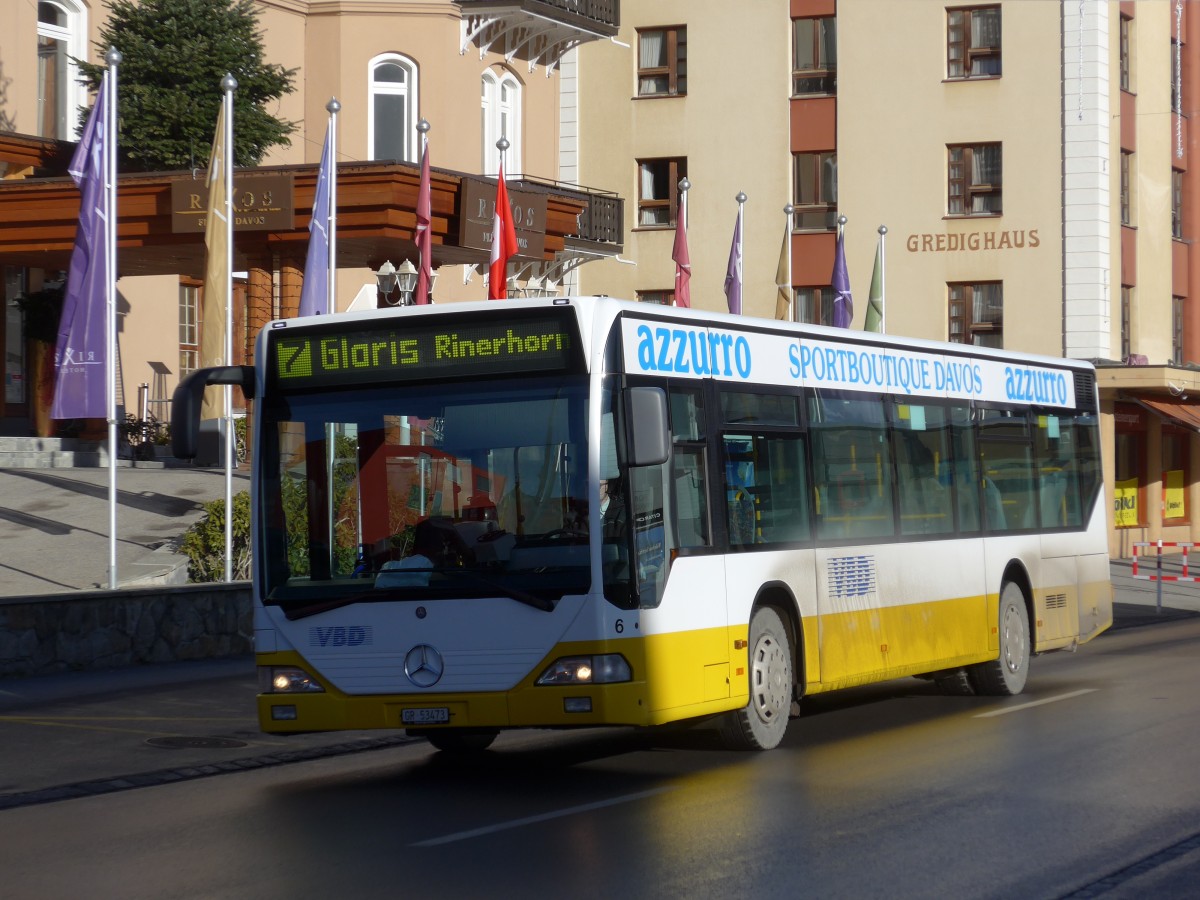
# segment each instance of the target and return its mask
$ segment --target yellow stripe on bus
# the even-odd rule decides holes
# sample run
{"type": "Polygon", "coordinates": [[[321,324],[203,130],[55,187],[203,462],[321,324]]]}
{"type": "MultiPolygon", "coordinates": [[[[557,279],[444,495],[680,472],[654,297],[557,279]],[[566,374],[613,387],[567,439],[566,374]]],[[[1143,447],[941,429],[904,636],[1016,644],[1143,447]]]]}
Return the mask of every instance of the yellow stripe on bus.
{"type": "MultiPolygon", "coordinates": [[[[749,671],[748,624],[603,641],[559,643],[512,691],[349,695],[335,689],[296,652],[262,653],[256,658],[259,666],[299,666],[311,672],[326,689],[324,693],[258,695],[260,725],[266,733],[403,727],[401,715],[405,708],[441,707],[450,710],[450,727],[499,727],[618,725],[647,726],[714,714],[746,705],[749,671]],[[534,683],[546,665],[559,657],[621,652],[635,673],[633,682],[607,685],[539,686],[534,683]],[[590,697],[591,713],[566,712],[564,699],[590,697]],[[295,706],[295,719],[275,720],[270,711],[274,705],[295,706]]],[[[992,660],[998,652],[998,595],[991,594],[805,618],[800,651],[806,693],[814,693],[992,660]]],[[[1081,643],[1102,632],[1111,621],[1110,594],[1104,594],[1108,584],[1084,584],[1080,594],[1097,609],[1093,629],[1078,638],[1081,643]]]]}

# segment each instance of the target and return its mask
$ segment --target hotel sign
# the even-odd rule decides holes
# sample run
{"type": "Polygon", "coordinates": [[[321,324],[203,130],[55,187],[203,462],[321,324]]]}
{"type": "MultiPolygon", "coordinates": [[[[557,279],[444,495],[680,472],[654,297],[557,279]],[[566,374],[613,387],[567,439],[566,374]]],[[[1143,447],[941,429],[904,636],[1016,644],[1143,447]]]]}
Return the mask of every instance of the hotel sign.
{"type": "Polygon", "coordinates": [[[1037,229],[1022,230],[979,231],[962,233],[939,233],[909,234],[906,239],[906,249],[911,253],[948,253],[1005,250],[1037,249],[1042,243],[1037,229]]]}
{"type": "MultiPolygon", "coordinates": [[[[496,186],[493,182],[464,178],[460,194],[460,246],[491,252],[494,221],[496,186]]],[[[544,252],[547,217],[547,195],[509,188],[508,195],[518,243],[518,257],[542,259],[544,252]]]]}
{"type": "MultiPolygon", "coordinates": [[[[291,231],[294,227],[293,177],[289,175],[248,175],[234,178],[233,187],[234,221],[235,230],[250,231],[291,231]]],[[[206,229],[208,210],[208,186],[205,178],[172,182],[171,204],[173,233],[203,233],[206,229]]]]}

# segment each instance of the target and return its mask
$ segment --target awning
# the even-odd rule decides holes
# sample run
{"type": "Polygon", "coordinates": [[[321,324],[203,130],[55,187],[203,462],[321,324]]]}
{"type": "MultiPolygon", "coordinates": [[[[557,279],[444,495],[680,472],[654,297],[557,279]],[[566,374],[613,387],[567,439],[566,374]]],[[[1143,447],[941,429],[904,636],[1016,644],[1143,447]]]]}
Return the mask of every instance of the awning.
{"type": "Polygon", "coordinates": [[[1182,399],[1178,400],[1140,395],[1134,395],[1130,397],[1140,405],[1163,418],[1193,430],[1200,432],[1200,397],[1196,400],[1182,399]]]}

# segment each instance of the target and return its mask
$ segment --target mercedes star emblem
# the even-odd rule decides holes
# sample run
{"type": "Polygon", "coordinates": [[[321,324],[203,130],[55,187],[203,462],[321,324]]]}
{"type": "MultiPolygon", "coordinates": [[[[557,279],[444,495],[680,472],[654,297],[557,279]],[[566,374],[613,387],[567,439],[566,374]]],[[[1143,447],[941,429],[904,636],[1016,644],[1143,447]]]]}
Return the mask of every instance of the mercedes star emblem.
{"type": "Polygon", "coordinates": [[[441,654],[432,646],[425,644],[415,645],[407,654],[404,663],[404,671],[409,678],[416,686],[424,688],[430,687],[439,681],[444,671],[444,664],[441,654]]]}

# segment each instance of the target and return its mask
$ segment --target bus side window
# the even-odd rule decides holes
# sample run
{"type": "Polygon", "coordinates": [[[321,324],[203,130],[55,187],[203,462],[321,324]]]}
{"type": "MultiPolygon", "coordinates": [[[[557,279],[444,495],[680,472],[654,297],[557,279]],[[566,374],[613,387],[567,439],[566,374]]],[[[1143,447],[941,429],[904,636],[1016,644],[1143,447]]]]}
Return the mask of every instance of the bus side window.
{"type": "Polygon", "coordinates": [[[983,487],[979,458],[976,448],[975,434],[971,421],[971,411],[969,407],[951,407],[949,411],[951,450],[948,460],[950,465],[939,470],[939,480],[953,486],[958,519],[957,532],[962,533],[978,532],[981,527],[981,491],[983,487]]]}
{"type": "Polygon", "coordinates": [[[707,546],[710,542],[707,514],[706,483],[703,448],[698,448],[676,445],[673,455],[673,471],[678,544],[681,548],[707,546]]]}
{"type": "Polygon", "coordinates": [[[825,539],[857,539],[887,537],[895,533],[892,487],[893,460],[882,400],[877,397],[844,397],[836,392],[819,392],[810,398],[810,425],[813,449],[814,486],[819,507],[818,536],[825,539]]]}
{"type": "Polygon", "coordinates": [[[1005,531],[1024,530],[1037,527],[1038,509],[1037,475],[1024,415],[985,410],[979,448],[983,472],[984,504],[987,526],[990,531],[1005,531]]]}
{"type": "Polygon", "coordinates": [[[951,502],[952,486],[948,478],[945,482],[938,476],[948,455],[947,430],[944,425],[944,411],[938,407],[909,404],[893,406],[893,434],[895,438],[901,529],[901,534],[944,534],[954,530],[951,502]]]}
{"type": "Polygon", "coordinates": [[[703,396],[696,388],[673,387],[669,395],[673,452],[672,475],[674,491],[673,509],[675,518],[677,544],[681,548],[706,546],[712,543],[708,517],[707,486],[705,455],[705,424],[703,396]]]}
{"type": "Polygon", "coordinates": [[[730,545],[735,547],[756,544],[788,543],[807,540],[810,534],[807,486],[805,472],[803,437],[798,434],[728,434],[723,437],[726,476],[725,491],[730,545]]]}
{"type": "Polygon", "coordinates": [[[1040,499],[1041,523],[1044,528],[1079,527],[1082,523],[1082,511],[1080,485],[1080,468],[1091,456],[1086,440],[1086,430],[1076,426],[1072,419],[1052,414],[1038,417],[1036,440],[1040,485],[1040,499]]]}
{"type": "Polygon", "coordinates": [[[755,496],[759,482],[754,441],[750,435],[727,435],[723,436],[726,512],[729,545],[736,547],[757,543],[755,496]]]}

